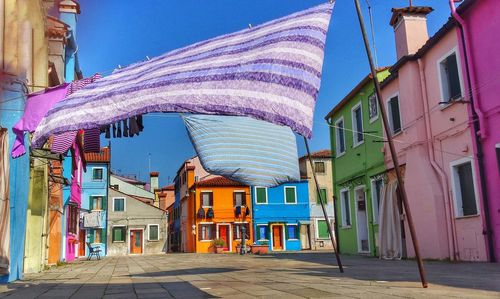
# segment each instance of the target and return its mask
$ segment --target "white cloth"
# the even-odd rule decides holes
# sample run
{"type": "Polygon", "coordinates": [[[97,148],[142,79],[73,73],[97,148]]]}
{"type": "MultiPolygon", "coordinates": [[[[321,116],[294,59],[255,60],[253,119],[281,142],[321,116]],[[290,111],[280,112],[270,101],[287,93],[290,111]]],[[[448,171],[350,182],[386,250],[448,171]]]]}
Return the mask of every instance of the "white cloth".
{"type": "Polygon", "coordinates": [[[9,273],[9,259],[10,237],[10,212],[9,189],[9,173],[10,175],[9,166],[9,149],[8,134],[7,130],[0,130],[0,274],[5,274],[9,273]]]}
{"type": "Polygon", "coordinates": [[[387,259],[401,259],[402,255],[402,245],[401,230],[400,217],[397,200],[397,181],[393,180],[386,185],[384,185],[382,192],[382,199],[380,211],[379,228],[379,246],[380,258],[387,259]]]}
{"type": "Polygon", "coordinates": [[[93,211],[95,212],[88,213],[83,215],[84,221],[84,227],[87,228],[92,228],[101,227],[103,226],[102,219],[101,211],[93,211]]]}

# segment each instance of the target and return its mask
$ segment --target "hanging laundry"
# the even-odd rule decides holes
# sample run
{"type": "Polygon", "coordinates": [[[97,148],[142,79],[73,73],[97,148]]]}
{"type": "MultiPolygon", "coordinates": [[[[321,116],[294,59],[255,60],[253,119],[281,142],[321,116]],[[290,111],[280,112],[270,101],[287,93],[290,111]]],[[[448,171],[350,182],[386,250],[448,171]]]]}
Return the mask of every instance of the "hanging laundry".
{"type": "Polygon", "coordinates": [[[241,215],[241,206],[236,206],[235,211],[235,216],[238,217],[241,215]]]}
{"type": "Polygon", "coordinates": [[[138,115],[136,118],[137,120],[137,124],[140,132],[142,132],[144,128],[143,123],[143,119],[142,115],[138,115]]]}
{"type": "Polygon", "coordinates": [[[98,128],[91,128],[93,129],[88,129],[84,131],[84,152],[87,153],[100,153],[100,129],[98,128]]]}
{"type": "Polygon", "coordinates": [[[12,157],[16,158],[26,153],[24,142],[24,132],[33,132],[35,130],[42,119],[51,108],[65,97],[69,88],[69,84],[63,84],[56,87],[47,89],[43,91],[30,94],[27,100],[23,116],[21,118],[12,129],[16,137],[12,150],[12,157]]]}
{"type": "Polygon", "coordinates": [[[214,218],[214,210],[211,208],[210,207],[207,211],[206,216],[206,218],[214,218]]]}
{"type": "Polygon", "coordinates": [[[84,220],[83,223],[84,228],[95,228],[102,227],[102,219],[101,212],[99,211],[94,211],[83,215],[84,220]]]}
{"type": "Polygon", "coordinates": [[[135,135],[139,135],[140,129],[139,125],[138,124],[137,119],[136,117],[132,117],[130,118],[129,119],[129,137],[133,137],[135,135]]]}
{"type": "Polygon", "coordinates": [[[122,136],[121,126],[121,122],[120,121],[116,123],[117,129],[117,138],[121,138],[122,136]]]}
{"type": "Polygon", "coordinates": [[[127,120],[125,120],[127,119],[123,120],[123,136],[125,137],[129,137],[129,129],[127,125],[127,120]]]}
{"type": "Polygon", "coordinates": [[[249,216],[250,214],[250,210],[248,206],[247,206],[245,210],[245,216],[249,216]]]}
{"type": "Polygon", "coordinates": [[[5,274],[9,273],[10,257],[9,251],[10,247],[10,217],[9,182],[10,176],[9,178],[10,171],[9,146],[8,131],[5,129],[0,129],[0,274],[5,274]]]}
{"type": "Polygon", "coordinates": [[[194,44],[118,70],[76,92],[48,112],[33,136],[32,144],[36,147],[41,147],[52,133],[73,129],[66,126],[71,123],[73,127],[86,129],[107,124],[141,114],[155,112],[167,112],[248,116],[280,125],[286,125],[305,137],[311,137],[314,109],[320,86],[326,38],[334,3],[325,3],[303,11],[247,29],[194,44]]]}
{"type": "Polygon", "coordinates": [[[402,255],[402,248],[401,227],[399,210],[397,200],[398,197],[397,192],[398,185],[397,180],[393,180],[383,187],[381,199],[382,199],[379,218],[379,254],[381,259],[401,259],[402,255]]]}
{"type": "Polygon", "coordinates": [[[113,138],[116,138],[117,136],[116,128],[116,124],[114,122],[112,125],[113,134],[113,138]]]}
{"type": "Polygon", "coordinates": [[[111,138],[110,131],[110,125],[106,125],[105,128],[105,138],[109,139],[111,138]]]}
{"type": "Polygon", "coordinates": [[[212,174],[219,175],[250,186],[272,187],[287,182],[300,180],[296,139],[290,128],[247,117],[233,116],[194,115],[183,117],[188,133],[202,165],[206,171],[212,174]]]}
{"type": "Polygon", "coordinates": [[[197,214],[197,218],[200,219],[204,219],[205,217],[205,211],[201,206],[198,210],[197,214]]]}

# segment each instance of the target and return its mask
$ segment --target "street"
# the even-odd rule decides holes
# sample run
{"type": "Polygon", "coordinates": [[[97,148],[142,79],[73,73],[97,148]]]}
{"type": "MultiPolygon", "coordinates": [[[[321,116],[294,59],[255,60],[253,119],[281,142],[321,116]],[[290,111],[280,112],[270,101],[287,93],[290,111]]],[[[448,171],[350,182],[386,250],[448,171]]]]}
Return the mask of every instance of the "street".
{"type": "Polygon", "coordinates": [[[28,274],[22,281],[0,286],[0,298],[205,298],[341,298],[445,298],[500,298],[500,268],[497,264],[469,263],[427,262],[425,264],[430,285],[428,289],[421,288],[415,261],[383,261],[373,258],[355,256],[342,256],[345,267],[345,273],[341,275],[335,265],[335,258],[331,253],[306,252],[308,253],[289,253],[241,256],[234,254],[179,254],[108,257],[98,261],[88,261],[84,260],[64,265],[36,274],[28,274]]]}

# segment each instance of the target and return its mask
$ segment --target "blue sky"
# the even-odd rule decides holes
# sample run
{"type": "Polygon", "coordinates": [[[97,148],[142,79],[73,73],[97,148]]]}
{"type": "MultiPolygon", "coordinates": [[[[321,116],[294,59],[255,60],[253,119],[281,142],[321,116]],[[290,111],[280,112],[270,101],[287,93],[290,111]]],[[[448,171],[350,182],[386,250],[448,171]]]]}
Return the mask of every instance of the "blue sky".
{"type": "MultiPolygon", "coordinates": [[[[170,1],[160,0],[136,1],[110,0],[82,0],[77,32],[80,62],[85,76],[98,72],[106,76],[119,65],[123,66],[179,48],[199,41],[246,28],[249,23],[256,25],[325,2],[321,0],[213,0],[209,1],[195,0],[170,1]]],[[[322,84],[315,111],[314,136],[310,142],[312,150],[329,149],[329,132],[324,117],[369,71],[353,0],[338,0],[335,7],[327,39],[322,84]]],[[[112,140],[112,169],[123,174],[135,174],[144,180],[148,180],[149,162],[151,157],[151,171],[160,171],[160,181],[162,186],[170,182],[183,160],[196,155],[179,116],[145,116],[145,131],[138,137],[112,140]]],[[[390,8],[408,6],[408,0],[369,0],[372,7],[379,66],[387,66],[396,62],[393,31],[388,23],[391,15],[390,8]]],[[[432,5],[435,11],[428,16],[429,34],[433,34],[445,23],[450,14],[447,0],[435,1],[414,0],[412,5],[432,5]]],[[[368,15],[366,0],[360,0],[367,25],[368,15]]],[[[299,155],[305,154],[301,137],[298,141],[299,155]]]]}

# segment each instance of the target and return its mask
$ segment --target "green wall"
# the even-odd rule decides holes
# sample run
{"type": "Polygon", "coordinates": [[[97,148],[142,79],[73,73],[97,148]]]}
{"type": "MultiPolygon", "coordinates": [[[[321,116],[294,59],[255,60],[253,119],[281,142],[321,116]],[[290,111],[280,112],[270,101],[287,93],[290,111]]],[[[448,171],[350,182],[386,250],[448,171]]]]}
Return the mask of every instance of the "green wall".
{"type": "MultiPolygon", "coordinates": [[[[333,125],[340,117],[344,118],[345,153],[337,158],[336,148],[335,127],[330,127],[331,150],[334,156],[333,161],[334,165],[333,170],[336,211],[336,222],[340,249],[340,253],[358,254],[357,227],[354,187],[364,185],[365,189],[366,207],[368,226],[368,238],[371,255],[377,255],[375,240],[378,236],[378,226],[374,221],[371,190],[371,177],[385,172],[384,159],[382,151],[384,144],[381,139],[364,134],[364,142],[354,147],[352,116],[351,109],[361,102],[363,121],[363,131],[369,135],[383,136],[380,108],[378,106],[378,118],[370,123],[369,116],[368,98],[375,92],[371,81],[364,86],[335,112],[328,121],[333,125]],[[342,227],[341,205],[340,198],[340,189],[349,188],[351,227],[342,227]]],[[[390,74],[387,70],[378,73],[378,78],[380,82],[390,74]]]]}

